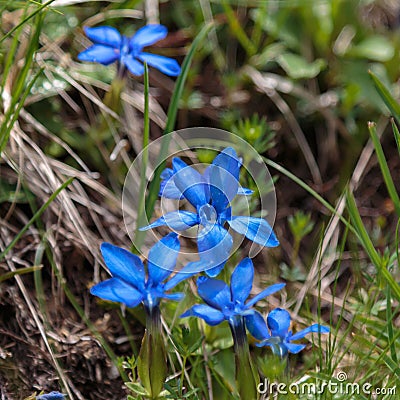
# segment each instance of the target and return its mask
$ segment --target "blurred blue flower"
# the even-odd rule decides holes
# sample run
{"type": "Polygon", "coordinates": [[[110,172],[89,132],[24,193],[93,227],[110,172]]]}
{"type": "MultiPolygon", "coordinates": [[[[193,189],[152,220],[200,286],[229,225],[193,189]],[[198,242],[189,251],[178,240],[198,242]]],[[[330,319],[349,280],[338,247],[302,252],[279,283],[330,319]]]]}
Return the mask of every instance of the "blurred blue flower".
{"type": "Polygon", "coordinates": [[[195,316],[201,318],[208,324],[213,326],[218,324],[227,319],[232,328],[237,325],[238,320],[244,319],[247,326],[247,320],[249,316],[258,315],[262,318],[260,314],[252,308],[255,303],[283,288],[286,284],[282,283],[275,284],[270,286],[251,299],[246,302],[251,292],[254,273],[254,269],[253,264],[250,258],[244,258],[237,266],[232,274],[231,278],[230,287],[223,281],[202,276],[197,279],[197,287],[199,296],[204,300],[206,304],[195,305],[185,312],[181,317],[195,316]]]}
{"type": "Polygon", "coordinates": [[[180,282],[196,273],[196,269],[193,272],[192,263],[188,264],[174,275],[168,282],[164,282],[174,270],[179,252],[180,248],[180,244],[177,234],[171,233],[158,242],[150,249],[148,257],[148,275],[146,280],[146,274],[144,266],[140,258],[128,251],[108,243],[101,244],[101,251],[106,264],[113,277],[94,286],[90,290],[91,294],[106,300],[122,303],[131,308],[143,303],[148,311],[158,306],[161,298],[178,301],[184,297],[183,293],[179,293],[167,294],[166,292],[172,289],[180,282]]]}
{"type": "Polygon", "coordinates": [[[262,341],[256,345],[260,347],[267,346],[271,346],[274,353],[282,358],[289,353],[298,353],[307,346],[304,344],[297,344],[292,342],[303,338],[308,334],[313,332],[315,333],[326,334],[330,332],[330,328],[319,324],[314,324],[294,334],[290,330],[291,318],[289,312],[280,308],[276,308],[269,313],[266,325],[264,318],[259,314],[249,316],[247,323],[247,327],[251,334],[257,339],[262,341]]]}
{"type": "Polygon", "coordinates": [[[64,399],[66,395],[57,391],[53,391],[49,393],[37,396],[36,397],[37,400],[57,400],[64,399]]]}
{"type": "Polygon", "coordinates": [[[162,180],[159,195],[166,198],[175,199],[187,199],[197,212],[183,211],[174,211],[166,214],[141,230],[146,230],[167,224],[173,230],[182,231],[199,224],[203,228],[198,231],[197,241],[198,250],[207,275],[214,277],[218,275],[229,256],[233,243],[232,237],[224,227],[226,221],[231,228],[254,242],[267,247],[274,247],[280,245],[269,223],[264,219],[247,216],[233,216],[231,212],[231,203],[236,195],[251,195],[253,191],[239,186],[239,177],[241,162],[233,148],[227,147],[213,161],[211,165],[201,174],[179,158],[173,158],[172,163],[173,169],[168,168],[164,170],[161,176],[162,180]]]}
{"type": "Polygon", "coordinates": [[[91,28],[86,26],[84,30],[87,36],[94,44],[86,50],[82,52],[77,56],[80,61],[98,62],[104,65],[108,65],[117,61],[126,68],[134,75],[141,76],[144,72],[144,62],[167,75],[176,76],[180,74],[180,67],[176,60],[166,57],[150,53],[143,52],[143,48],[152,44],[166,37],[168,32],[166,26],[155,24],[150,24],[139,29],[131,38],[121,35],[115,28],[108,26],[103,26],[91,28]]]}

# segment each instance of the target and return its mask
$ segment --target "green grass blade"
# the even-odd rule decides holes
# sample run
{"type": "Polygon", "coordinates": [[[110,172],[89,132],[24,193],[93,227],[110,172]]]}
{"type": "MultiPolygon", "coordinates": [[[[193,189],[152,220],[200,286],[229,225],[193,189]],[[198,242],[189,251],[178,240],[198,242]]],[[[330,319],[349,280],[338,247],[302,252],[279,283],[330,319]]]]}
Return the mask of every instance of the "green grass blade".
{"type": "Polygon", "coordinates": [[[390,111],[390,112],[396,119],[399,124],[400,122],[400,106],[396,100],[394,99],[389,90],[381,81],[372,71],[368,71],[378,92],[382,99],[383,100],[390,111]]]}
{"type": "Polygon", "coordinates": [[[253,56],[258,52],[253,42],[249,38],[243,28],[239,20],[234,12],[230,6],[227,0],[222,0],[222,5],[231,31],[233,35],[235,35],[237,39],[246,52],[249,57],[253,56]]]}
{"type": "Polygon", "coordinates": [[[379,272],[388,284],[397,300],[400,300],[400,287],[397,283],[384,264],[382,259],[374,247],[372,242],[369,236],[363,223],[355,202],[354,196],[348,190],[346,198],[348,211],[353,225],[356,229],[357,235],[362,245],[366,251],[369,257],[379,272]]]}
{"type": "Polygon", "coordinates": [[[27,79],[29,73],[34,59],[34,55],[40,44],[39,40],[43,24],[44,14],[39,14],[35,21],[35,29],[31,35],[31,37],[26,55],[25,56],[25,62],[17,78],[16,83],[13,88],[12,98],[16,103],[24,89],[27,79]]]}
{"type": "Polygon", "coordinates": [[[389,195],[393,202],[397,214],[400,218],[400,199],[397,192],[392,178],[390,172],[383,150],[376,131],[376,124],[369,121],[368,127],[372,141],[374,145],[381,171],[388,191],[389,195]]]}
{"type": "Polygon", "coordinates": [[[309,193],[325,207],[333,214],[336,214],[342,223],[347,227],[354,233],[356,233],[353,227],[349,223],[343,216],[338,214],[334,206],[333,206],[314,190],[308,185],[303,181],[292,173],[280,165],[269,159],[262,156],[265,163],[269,166],[273,168],[287,177],[297,184],[309,193]]]}
{"type": "MultiPolygon", "coordinates": [[[[42,315],[43,320],[45,328],[49,330],[48,316],[46,310],[46,299],[44,290],[43,283],[42,275],[40,270],[34,272],[34,277],[35,289],[37,300],[38,298],[39,309],[42,315]]],[[[35,258],[35,265],[42,264],[43,257],[45,250],[45,245],[42,239],[36,251],[35,258]]]]}
{"type": "MultiPolygon", "coordinates": [[[[353,196],[350,192],[347,192],[347,196],[346,196],[348,208],[352,223],[351,225],[342,215],[338,215],[338,217],[345,226],[358,237],[361,243],[367,252],[372,262],[390,286],[393,293],[397,299],[400,299],[400,287],[393,278],[387,269],[382,264],[381,258],[375,249],[363,224],[353,196]]],[[[321,196],[304,182],[293,174],[278,164],[268,159],[264,158],[266,164],[272,167],[291,179],[305,190],[315,197],[319,201],[329,210],[334,214],[336,214],[335,208],[321,196]]]]}
{"type": "Polygon", "coordinates": [[[140,177],[139,198],[139,202],[137,210],[138,214],[136,225],[135,239],[136,253],[140,250],[145,233],[140,231],[138,229],[146,223],[146,210],[145,212],[146,188],[147,183],[146,174],[149,157],[149,151],[148,147],[149,143],[150,128],[149,109],[149,76],[147,63],[144,63],[144,120],[143,139],[140,177]]]}
{"type": "Polygon", "coordinates": [[[18,117],[21,110],[25,103],[25,101],[38,77],[39,77],[43,70],[41,68],[31,80],[27,86],[23,94],[20,96],[18,105],[13,101],[4,119],[4,121],[0,128],[0,154],[4,149],[7,144],[10,133],[13,126],[18,117]]]}
{"type": "Polygon", "coordinates": [[[16,79],[12,89],[10,105],[7,111],[3,122],[0,129],[0,153],[3,151],[7,143],[9,135],[22,107],[23,107],[25,100],[32,88],[35,81],[42,71],[38,72],[28,85],[26,85],[31,68],[34,59],[34,55],[39,45],[39,40],[43,22],[44,14],[40,14],[36,17],[34,30],[32,26],[32,32],[27,51],[25,55],[25,62],[16,79]]]}
{"type": "MultiPolygon", "coordinates": [[[[182,64],[181,72],[177,80],[168,110],[166,127],[163,133],[165,135],[173,131],[175,126],[179,106],[179,102],[183,92],[185,83],[195,54],[199,46],[206,38],[213,25],[212,23],[211,23],[204,26],[194,40],[182,64]]],[[[149,192],[146,201],[146,212],[147,218],[150,218],[153,212],[155,203],[158,197],[158,194],[160,182],[160,175],[165,166],[165,158],[167,157],[169,144],[168,138],[161,146],[161,148],[156,165],[159,165],[154,172],[154,176],[149,186],[149,192]]]]}
{"type": "Polygon", "coordinates": [[[44,9],[56,0],[50,0],[43,4],[25,18],[18,24],[8,32],[1,38],[0,39],[0,44],[11,35],[27,22],[31,19],[33,18],[44,9]]]}
{"type": "Polygon", "coordinates": [[[0,253],[0,260],[2,260],[7,254],[15,245],[23,235],[29,228],[45,211],[49,206],[61,192],[71,184],[75,178],[71,177],[60,186],[40,208],[33,216],[28,222],[15,237],[11,242],[5,249],[4,251],[0,253]]]}
{"type": "Polygon", "coordinates": [[[36,266],[22,268],[18,269],[15,271],[11,271],[0,275],[0,283],[8,279],[10,279],[17,275],[27,274],[41,269],[44,266],[40,265],[34,265],[36,266]]]}
{"type": "Polygon", "coordinates": [[[391,122],[393,131],[395,139],[399,154],[400,156],[400,133],[395,121],[394,120],[392,117],[391,122]]]}
{"type": "Polygon", "coordinates": [[[12,41],[11,45],[7,52],[7,56],[5,62],[4,69],[2,73],[3,74],[1,87],[4,88],[10,70],[12,65],[15,58],[15,54],[16,54],[19,42],[20,35],[22,31],[22,28],[21,30],[17,30],[16,33],[13,38],[12,41]]]}
{"type": "Polygon", "coordinates": [[[387,287],[386,300],[387,300],[386,309],[386,318],[388,335],[390,350],[391,358],[393,362],[398,366],[398,362],[395,341],[394,337],[393,322],[393,316],[392,309],[391,292],[390,287],[387,287]]]}

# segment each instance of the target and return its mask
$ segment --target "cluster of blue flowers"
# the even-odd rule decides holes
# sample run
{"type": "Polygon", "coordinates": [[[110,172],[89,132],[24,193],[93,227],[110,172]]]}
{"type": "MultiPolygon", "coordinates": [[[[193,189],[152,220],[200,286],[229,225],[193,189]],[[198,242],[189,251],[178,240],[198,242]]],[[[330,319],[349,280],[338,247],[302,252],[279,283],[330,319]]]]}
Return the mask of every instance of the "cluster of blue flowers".
{"type": "Polygon", "coordinates": [[[251,259],[245,258],[238,265],[232,274],[230,288],[223,280],[213,279],[223,268],[229,256],[232,245],[232,238],[223,225],[227,223],[238,232],[257,243],[267,247],[277,246],[279,243],[270,225],[264,219],[245,216],[231,216],[231,202],[236,195],[251,195],[251,190],[239,186],[239,173],[241,162],[233,148],[226,148],[217,156],[202,175],[179,158],[172,159],[172,168],[164,170],[160,190],[160,196],[175,199],[186,199],[195,208],[196,212],[179,210],[168,213],[142,229],[148,229],[166,225],[175,230],[182,231],[196,225],[202,226],[196,239],[201,260],[188,264],[165,283],[164,282],[174,269],[180,246],[177,233],[171,233],[162,239],[151,248],[148,258],[148,274],[147,281],[143,264],[139,257],[123,249],[106,243],[101,246],[102,255],[113,277],[91,288],[91,293],[101,298],[122,303],[132,308],[143,302],[146,309],[159,305],[160,299],[181,300],[183,293],[166,294],[180,282],[197,273],[200,264],[208,276],[200,276],[197,280],[197,292],[206,304],[196,304],[180,317],[197,316],[210,325],[217,325],[226,319],[233,329],[242,318],[250,334],[261,341],[260,346],[271,346],[274,352],[282,357],[289,352],[297,353],[306,345],[290,343],[312,332],[325,333],[329,332],[329,328],[316,324],[294,335],[289,330],[291,320],[287,310],[277,309],[270,312],[266,324],[262,315],[252,308],[257,302],[283,288],[285,284],[281,283],[275,284],[248,300],[252,287],[254,268],[251,259]]]}
{"type": "MultiPolygon", "coordinates": [[[[172,168],[167,168],[162,172],[159,196],[167,199],[186,200],[192,210],[178,210],[167,213],[140,230],[147,230],[166,225],[173,231],[156,243],[148,253],[147,271],[140,257],[106,242],[101,245],[101,253],[112,277],[92,287],[90,293],[103,299],[124,304],[132,308],[142,303],[147,314],[146,331],[138,361],[139,376],[151,398],[158,398],[166,373],[162,364],[166,362],[161,331],[159,306],[162,299],[178,301],[184,297],[184,293],[170,293],[172,289],[184,280],[200,272],[206,272],[197,278],[197,293],[205,303],[194,305],[180,316],[184,318],[194,316],[213,326],[227,320],[234,339],[235,353],[238,359],[237,372],[244,375],[238,381],[239,394],[246,393],[247,398],[256,398],[255,382],[246,382],[250,376],[245,370],[253,369],[249,357],[246,330],[259,341],[256,346],[270,346],[274,354],[284,359],[289,352],[298,354],[306,345],[293,343],[313,332],[321,334],[329,332],[329,328],[316,324],[294,334],[290,330],[291,321],[290,314],[285,310],[278,308],[270,312],[266,320],[254,307],[257,302],[282,289],[286,284],[278,283],[270,286],[249,299],[253,284],[254,268],[251,258],[244,258],[232,273],[229,286],[223,281],[215,278],[221,272],[232,252],[233,239],[227,228],[228,227],[263,247],[277,247],[279,242],[269,223],[265,219],[248,216],[232,215],[232,203],[236,196],[252,196],[252,190],[240,186],[239,179],[242,162],[233,148],[229,147],[221,151],[202,174],[176,156],[172,161],[172,168]],[[175,269],[180,249],[179,232],[198,226],[197,243],[199,260],[189,263],[179,271],[175,269]],[[154,351],[154,346],[159,347],[158,351],[154,351]]],[[[167,36],[167,30],[163,25],[153,24],[141,28],[130,38],[122,35],[114,28],[107,26],[85,29],[86,36],[95,44],[78,55],[78,59],[107,65],[117,62],[119,66],[118,72],[130,71],[135,76],[144,74],[144,62],[170,76],[177,76],[180,72],[180,67],[176,60],[142,50],[167,36]]],[[[38,396],[42,399],[63,398],[49,395],[38,396]]]]}

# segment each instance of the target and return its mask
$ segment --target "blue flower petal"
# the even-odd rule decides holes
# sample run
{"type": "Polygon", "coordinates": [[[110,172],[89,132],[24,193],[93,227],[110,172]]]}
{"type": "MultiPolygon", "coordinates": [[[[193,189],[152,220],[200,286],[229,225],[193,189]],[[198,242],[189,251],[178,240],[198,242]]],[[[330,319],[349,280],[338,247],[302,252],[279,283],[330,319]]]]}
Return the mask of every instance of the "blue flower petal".
{"type": "Polygon", "coordinates": [[[313,332],[314,333],[328,334],[330,331],[329,327],[323,326],[319,324],[314,324],[302,330],[289,337],[288,340],[292,341],[294,340],[298,340],[303,338],[308,334],[313,332]]]}
{"type": "Polygon", "coordinates": [[[279,245],[279,242],[276,237],[271,227],[267,221],[263,219],[247,216],[234,216],[230,221],[228,220],[229,225],[236,231],[241,234],[245,235],[246,237],[254,242],[267,247],[275,247],[279,245]]]}
{"type": "Polygon", "coordinates": [[[170,294],[164,294],[162,297],[165,299],[175,301],[180,301],[185,297],[184,293],[174,293],[170,294]]]}
{"type": "Polygon", "coordinates": [[[213,161],[210,167],[209,176],[210,188],[212,203],[218,212],[222,212],[238,193],[239,181],[240,161],[238,160],[237,155],[234,149],[228,147],[221,152],[213,161]]]}
{"type": "Polygon", "coordinates": [[[218,224],[215,224],[211,227],[206,227],[200,230],[198,234],[198,238],[197,242],[200,259],[205,263],[206,268],[206,273],[209,275],[216,271],[211,271],[212,268],[218,267],[219,271],[221,270],[229,257],[233,242],[232,236],[228,232],[228,231],[218,224]]]}
{"type": "Polygon", "coordinates": [[[121,61],[133,75],[138,76],[140,76],[144,74],[144,66],[130,54],[121,58],[121,61]]]}
{"type": "Polygon", "coordinates": [[[172,161],[174,172],[173,178],[176,186],[181,192],[186,199],[196,208],[201,206],[207,203],[208,201],[206,189],[206,186],[200,173],[193,168],[189,166],[183,161],[179,158],[175,157],[172,161]]]}
{"type": "Polygon", "coordinates": [[[287,349],[290,353],[296,354],[303,350],[303,349],[307,346],[303,344],[285,343],[285,345],[287,349]]]}
{"type": "Polygon", "coordinates": [[[139,257],[124,249],[113,245],[109,243],[103,243],[100,248],[104,260],[112,275],[134,286],[140,290],[144,290],[145,280],[145,272],[143,264],[139,257]]]}
{"type": "Polygon", "coordinates": [[[148,257],[148,268],[149,280],[153,284],[157,284],[161,282],[169,276],[175,268],[180,248],[180,242],[176,233],[170,233],[158,242],[150,249],[148,257]]]}
{"type": "Polygon", "coordinates": [[[265,321],[263,317],[259,312],[255,311],[254,312],[254,313],[245,316],[245,320],[246,326],[251,335],[258,340],[264,340],[270,338],[270,335],[265,321]]]}
{"type": "Polygon", "coordinates": [[[157,69],[163,73],[170,76],[178,76],[181,70],[179,63],[174,59],[159,55],[143,52],[142,52],[137,56],[142,62],[146,62],[148,65],[157,69]]]}
{"type": "Polygon", "coordinates": [[[197,284],[198,292],[199,296],[209,305],[220,310],[231,305],[231,295],[229,287],[223,281],[201,276],[197,280],[197,284]]]}
{"type": "Polygon", "coordinates": [[[179,231],[184,231],[197,224],[198,224],[198,215],[189,211],[178,211],[174,211],[166,214],[147,226],[139,228],[142,231],[148,230],[159,226],[163,226],[167,225],[171,229],[179,231]]]}
{"type": "Polygon", "coordinates": [[[213,278],[219,275],[220,273],[223,269],[225,265],[225,262],[222,263],[214,267],[210,267],[206,266],[204,271],[209,277],[213,278]]]}
{"type": "Polygon", "coordinates": [[[276,308],[270,312],[267,318],[267,324],[271,332],[271,336],[277,336],[283,339],[288,335],[289,327],[290,327],[291,319],[290,314],[285,310],[280,308],[276,308]]]}
{"type": "Polygon", "coordinates": [[[180,270],[176,272],[176,274],[164,285],[164,289],[167,291],[172,289],[173,288],[181,282],[189,278],[203,270],[203,268],[204,264],[200,261],[195,261],[197,262],[191,262],[189,263],[184,267],[180,270]]]}
{"type": "Polygon", "coordinates": [[[108,26],[101,26],[99,27],[93,27],[95,28],[88,27],[84,27],[84,31],[87,37],[93,42],[97,44],[114,47],[114,48],[119,49],[121,45],[122,38],[118,30],[112,27],[108,26]]]}
{"type": "Polygon", "coordinates": [[[167,28],[165,26],[157,24],[149,24],[139,29],[130,40],[130,46],[131,50],[138,49],[142,49],[142,48],[153,44],[158,41],[163,39],[167,36],[168,32],[167,28]]]}
{"type": "Polygon", "coordinates": [[[108,65],[116,61],[120,56],[118,51],[111,47],[103,45],[93,45],[86,50],[80,53],[77,58],[81,61],[97,62],[104,65],[108,65]]]}
{"type": "Polygon", "coordinates": [[[237,266],[233,272],[231,276],[231,286],[232,302],[237,303],[244,304],[250,294],[252,288],[254,273],[254,269],[252,261],[250,258],[244,258],[237,266]]]}
{"type": "Polygon", "coordinates": [[[183,194],[182,193],[177,187],[174,181],[173,176],[174,173],[172,169],[168,168],[166,168],[161,174],[161,176],[160,176],[162,180],[160,184],[159,196],[162,197],[170,199],[175,199],[179,200],[184,198],[183,194]]]}
{"type": "Polygon", "coordinates": [[[224,320],[224,316],[222,312],[211,307],[207,305],[202,304],[200,305],[194,305],[191,309],[187,310],[184,314],[181,315],[181,318],[192,316],[195,316],[201,318],[208,324],[212,326],[218,325],[224,320]]]}
{"type": "Polygon", "coordinates": [[[240,195],[251,196],[254,192],[254,191],[248,188],[246,188],[239,186],[238,189],[237,194],[240,195]]]}
{"type": "Polygon", "coordinates": [[[60,400],[65,398],[66,394],[61,393],[57,391],[56,391],[49,392],[51,393],[41,395],[34,397],[38,400],[60,400]]]}
{"type": "Polygon", "coordinates": [[[122,303],[132,308],[137,306],[143,299],[143,294],[134,288],[134,287],[127,284],[123,281],[117,278],[111,278],[98,284],[94,286],[90,289],[91,294],[106,300],[122,303]]]}
{"type": "Polygon", "coordinates": [[[171,178],[173,176],[174,172],[171,168],[166,168],[161,172],[160,177],[163,180],[167,180],[171,178]]]}
{"type": "Polygon", "coordinates": [[[278,283],[270,286],[265,289],[255,296],[250,300],[246,303],[246,308],[248,308],[252,307],[255,303],[264,298],[282,289],[287,284],[282,283],[278,283]]]}
{"type": "Polygon", "coordinates": [[[218,166],[228,171],[230,171],[237,181],[239,180],[239,176],[241,164],[236,152],[232,147],[227,147],[218,155],[213,159],[212,165],[218,166]]]}

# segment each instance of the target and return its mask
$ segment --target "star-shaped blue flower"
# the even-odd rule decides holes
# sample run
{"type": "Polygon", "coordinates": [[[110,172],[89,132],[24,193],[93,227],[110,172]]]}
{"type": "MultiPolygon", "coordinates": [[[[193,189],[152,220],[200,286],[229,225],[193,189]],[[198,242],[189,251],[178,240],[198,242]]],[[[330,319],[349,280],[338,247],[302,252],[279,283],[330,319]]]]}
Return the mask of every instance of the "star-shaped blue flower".
{"type": "Polygon", "coordinates": [[[53,391],[49,393],[37,396],[36,397],[37,400],[60,400],[65,399],[66,394],[61,393],[57,391],[53,391]]]}
{"type": "Polygon", "coordinates": [[[86,26],[84,30],[87,36],[94,44],[86,50],[82,52],[77,56],[80,61],[98,62],[104,65],[108,65],[117,61],[129,70],[134,75],[141,76],[144,72],[144,62],[153,67],[170,76],[177,76],[180,72],[180,67],[176,60],[166,57],[150,53],[143,52],[143,48],[152,44],[166,37],[168,32],[166,26],[155,24],[151,24],[143,27],[136,32],[131,38],[121,35],[115,28],[108,26],[103,26],[91,28],[86,26]]]}
{"type": "Polygon", "coordinates": [[[233,216],[231,210],[231,204],[236,195],[251,195],[253,191],[239,186],[239,177],[241,162],[233,148],[227,147],[213,161],[211,165],[201,174],[179,158],[173,158],[172,163],[172,169],[168,168],[163,171],[159,195],[166,198],[175,199],[187,199],[197,212],[178,210],[166,214],[141,230],[145,230],[164,225],[169,226],[172,230],[182,231],[199,224],[201,228],[198,233],[197,242],[200,258],[208,275],[214,277],[218,275],[229,256],[233,243],[233,239],[224,226],[227,221],[231,228],[254,242],[267,247],[274,247],[280,245],[270,225],[265,219],[248,216],[233,216]]]}
{"type": "Polygon", "coordinates": [[[256,302],[282,289],[286,285],[282,283],[275,284],[270,286],[251,299],[247,301],[252,288],[254,273],[254,269],[253,264],[250,258],[244,258],[237,266],[232,274],[231,278],[230,287],[223,281],[202,276],[197,279],[197,288],[199,296],[203,299],[206,304],[201,304],[195,305],[185,312],[181,317],[195,316],[201,318],[208,324],[213,326],[217,325],[226,320],[234,326],[238,318],[244,318],[247,325],[247,318],[252,315],[257,315],[261,316],[257,311],[252,308],[256,302]]]}
{"type": "Polygon", "coordinates": [[[294,334],[290,331],[291,319],[289,312],[280,308],[276,308],[269,313],[266,325],[264,318],[259,314],[250,315],[247,321],[247,327],[250,333],[257,339],[262,341],[256,345],[259,347],[270,346],[275,354],[281,357],[287,356],[288,352],[293,353],[298,353],[307,346],[304,344],[297,344],[291,342],[304,338],[307,334],[312,333],[328,334],[330,331],[329,327],[323,326],[319,324],[314,324],[294,334]]]}
{"type": "Polygon", "coordinates": [[[174,270],[179,252],[180,248],[180,244],[177,234],[170,233],[152,247],[149,252],[147,265],[148,273],[147,280],[145,269],[143,263],[139,257],[126,250],[108,243],[101,244],[101,251],[106,264],[113,277],[94,286],[90,290],[91,294],[106,300],[122,303],[131,308],[135,307],[141,303],[145,305],[146,309],[150,310],[157,306],[162,298],[172,300],[179,301],[184,297],[183,293],[176,293],[170,294],[166,293],[182,281],[196,273],[196,268],[193,272],[192,265],[194,263],[189,263],[172,277],[168,282],[164,282],[174,270]]]}

